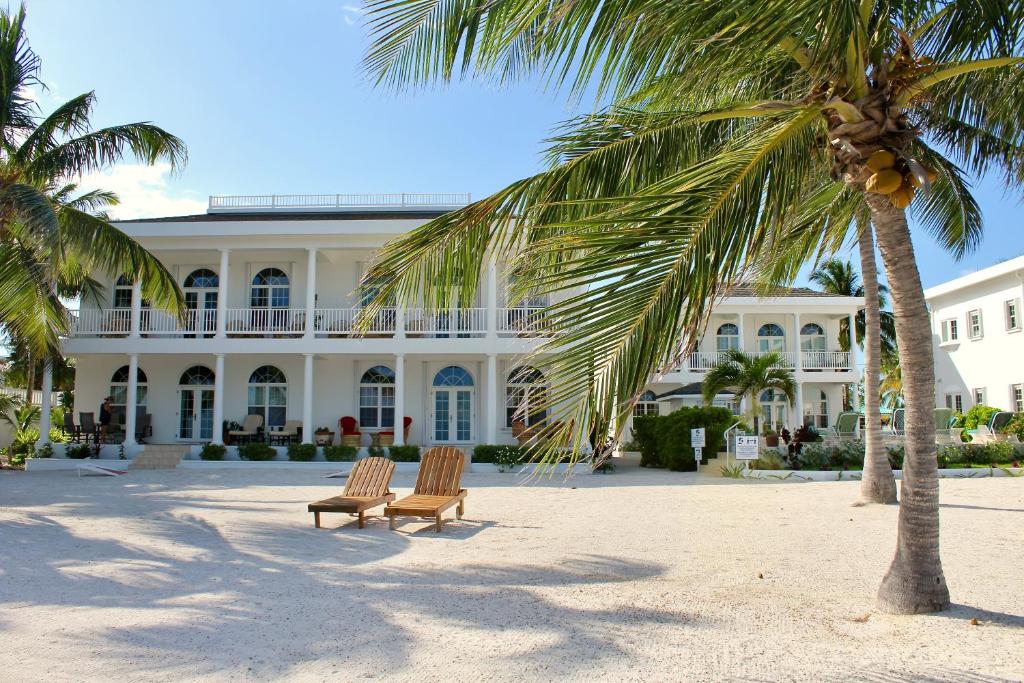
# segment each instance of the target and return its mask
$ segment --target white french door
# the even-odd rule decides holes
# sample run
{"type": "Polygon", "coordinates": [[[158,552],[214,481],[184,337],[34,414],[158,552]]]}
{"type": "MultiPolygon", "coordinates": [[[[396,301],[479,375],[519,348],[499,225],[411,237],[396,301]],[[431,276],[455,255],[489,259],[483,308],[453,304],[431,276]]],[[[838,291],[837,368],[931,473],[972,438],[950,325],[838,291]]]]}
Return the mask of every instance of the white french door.
{"type": "Polygon", "coordinates": [[[202,387],[184,387],[179,389],[178,434],[178,439],[184,441],[209,441],[213,435],[214,389],[202,387]]]}
{"type": "Polygon", "coordinates": [[[216,322],[218,295],[217,289],[205,288],[189,288],[184,291],[186,309],[190,310],[191,316],[188,322],[189,330],[204,333],[204,337],[212,336],[216,331],[216,322]]]}
{"type": "Polygon", "coordinates": [[[474,403],[474,390],[470,388],[456,388],[436,388],[432,389],[431,418],[433,439],[434,443],[468,443],[473,441],[474,403]]]}

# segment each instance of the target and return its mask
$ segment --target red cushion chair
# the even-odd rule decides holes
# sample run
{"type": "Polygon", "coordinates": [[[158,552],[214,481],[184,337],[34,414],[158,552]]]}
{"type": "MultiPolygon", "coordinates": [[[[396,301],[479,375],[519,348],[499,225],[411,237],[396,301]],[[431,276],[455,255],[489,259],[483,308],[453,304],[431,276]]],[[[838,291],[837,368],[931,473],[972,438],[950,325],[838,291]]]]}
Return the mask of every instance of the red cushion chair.
{"type": "MultiPolygon", "coordinates": [[[[403,418],[403,433],[404,439],[407,443],[411,425],[414,420],[410,417],[407,416],[403,418]]],[[[394,436],[394,429],[390,429],[379,432],[380,435],[387,435],[394,436]]]]}
{"type": "Polygon", "coordinates": [[[361,433],[358,422],[354,417],[346,416],[339,419],[339,426],[342,435],[360,435],[361,433]]]}

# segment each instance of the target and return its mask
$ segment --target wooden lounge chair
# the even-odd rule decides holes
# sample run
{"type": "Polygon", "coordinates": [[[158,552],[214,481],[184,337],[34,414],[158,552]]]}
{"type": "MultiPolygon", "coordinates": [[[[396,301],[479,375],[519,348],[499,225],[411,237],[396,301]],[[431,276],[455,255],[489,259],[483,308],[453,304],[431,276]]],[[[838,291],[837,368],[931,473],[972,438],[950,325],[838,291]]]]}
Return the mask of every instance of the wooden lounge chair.
{"type": "Polygon", "coordinates": [[[320,513],[326,512],[358,514],[358,528],[364,528],[365,524],[364,516],[365,510],[394,501],[396,495],[390,492],[389,485],[395,466],[394,462],[385,457],[368,457],[355,461],[342,495],[308,504],[308,510],[314,514],[314,523],[316,528],[320,528],[320,513]]]}
{"type": "Polygon", "coordinates": [[[461,519],[464,512],[464,501],[468,491],[459,487],[465,456],[459,449],[446,446],[432,448],[422,456],[418,475],[413,495],[407,496],[386,506],[384,513],[390,517],[390,528],[394,530],[396,516],[434,517],[435,523],[435,531],[440,532],[443,524],[442,512],[457,504],[456,518],[461,519]]]}

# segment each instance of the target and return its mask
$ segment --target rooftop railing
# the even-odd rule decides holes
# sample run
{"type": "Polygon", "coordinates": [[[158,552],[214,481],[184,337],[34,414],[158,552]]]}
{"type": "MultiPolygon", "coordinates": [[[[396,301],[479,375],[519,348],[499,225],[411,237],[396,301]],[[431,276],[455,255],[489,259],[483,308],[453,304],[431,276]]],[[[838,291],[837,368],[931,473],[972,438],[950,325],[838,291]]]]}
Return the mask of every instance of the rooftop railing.
{"type": "Polygon", "coordinates": [[[371,210],[425,208],[452,208],[467,205],[471,200],[471,195],[467,193],[388,193],[386,194],[311,194],[210,196],[208,209],[209,213],[255,210],[278,210],[282,211],[307,210],[371,210]]]}

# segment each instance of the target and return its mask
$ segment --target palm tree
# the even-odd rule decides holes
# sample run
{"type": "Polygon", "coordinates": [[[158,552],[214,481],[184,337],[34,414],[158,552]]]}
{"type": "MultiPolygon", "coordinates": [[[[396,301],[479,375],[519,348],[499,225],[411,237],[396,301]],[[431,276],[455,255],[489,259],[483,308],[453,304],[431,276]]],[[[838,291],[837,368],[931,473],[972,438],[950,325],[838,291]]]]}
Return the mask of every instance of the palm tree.
{"type": "MultiPolygon", "coordinates": [[[[895,352],[895,322],[891,313],[885,310],[887,287],[878,283],[872,231],[867,218],[859,214],[856,220],[864,286],[850,262],[833,258],[823,263],[811,273],[810,279],[828,293],[865,298],[865,307],[855,315],[855,335],[857,343],[864,349],[865,422],[866,426],[864,472],[860,483],[863,502],[889,504],[898,501],[895,479],[882,438],[880,407],[878,401],[880,368],[879,361],[882,354],[895,352]]],[[[840,322],[840,346],[849,351],[849,322],[845,319],[840,322]]]]}
{"type": "Polygon", "coordinates": [[[370,0],[368,13],[373,43],[365,63],[369,76],[387,87],[450,79],[457,74],[493,74],[505,81],[536,71],[575,96],[594,93],[608,103],[599,112],[567,122],[550,140],[549,168],[418,228],[386,247],[366,277],[382,285],[370,314],[392,299],[439,308],[471,299],[492,259],[509,261],[511,301],[532,290],[564,294],[546,309],[548,401],[578,453],[588,434],[623,422],[631,403],[614,397],[638,397],[654,371],[673,366],[681,353],[695,344],[714,304],[732,283],[773,270],[777,253],[798,244],[809,255],[835,252],[866,205],[891,290],[907,400],[907,440],[896,553],[877,595],[881,610],[912,614],[947,608],[950,601],[939,552],[938,484],[933,421],[934,376],[929,319],[905,213],[912,202],[917,221],[960,255],[980,240],[981,218],[960,166],[975,174],[1000,171],[1009,186],[1024,179],[1024,113],[1020,2],[986,5],[966,0],[735,0],[725,3],[687,0],[504,0],[486,3],[433,0],[370,0]]]}
{"type": "MultiPolygon", "coordinates": [[[[839,296],[856,297],[865,297],[866,274],[862,285],[862,278],[854,269],[851,262],[837,259],[830,259],[820,264],[809,276],[809,280],[825,292],[839,296]]],[[[879,294],[878,299],[879,318],[881,331],[880,340],[883,354],[895,351],[895,320],[891,311],[886,310],[888,289],[885,285],[877,284],[879,294]]],[[[864,348],[867,323],[867,306],[854,316],[855,332],[855,339],[858,346],[864,348]]],[[[840,322],[839,345],[844,352],[849,350],[849,340],[848,321],[844,318],[840,322]]],[[[873,241],[869,232],[866,242],[873,247],[873,241]]],[[[869,229],[869,226],[858,226],[858,231],[869,229]]],[[[862,270],[865,269],[862,256],[862,270]]]]}
{"type": "Polygon", "coordinates": [[[92,130],[88,122],[96,99],[92,92],[75,97],[44,117],[39,114],[37,104],[25,96],[26,89],[45,86],[37,79],[41,61],[29,46],[24,31],[25,7],[13,15],[0,9],[0,145],[0,326],[11,336],[22,340],[37,357],[57,351],[59,334],[67,330],[68,314],[58,295],[85,286],[94,271],[125,275],[141,283],[145,297],[155,305],[173,311],[182,310],[182,296],[170,272],[135,241],[112,226],[105,214],[92,210],[115,199],[109,193],[95,192],[72,198],[75,177],[108,167],[129,155],[151,164],[164,158],[176,169],[186,161],[186,150],[182,141],[149,122],[133,123],[92,130]]]}
{"type": "Polygon", "coordinates": [[[881,402],[891,409],[901,408],[904,401],[903,394],[903,379],[898,357],[894,356],[888,356],[882,359],[881,367],[884,375],[879,385],[881,402]]]}
{"type": "Polygon", "coordinates": [[[726,391],[732,392],[736,400],[747,398],[755,434],[759,434],[759,398],[762,392],[769,389],[783,393],[791,406],[795,403],[798,387],[791,371],[784,367],[782,356],[776,353],[752,356],[735,349],[729,349],[721,363],[708,372],[702,384],[702,391],[705,404],[710,405],[717,395],[726,391]]]}

